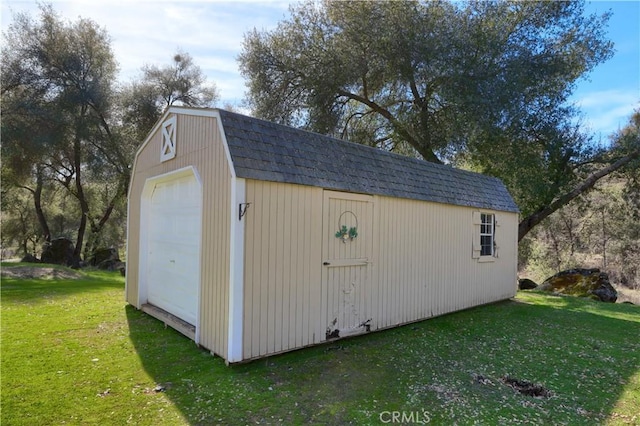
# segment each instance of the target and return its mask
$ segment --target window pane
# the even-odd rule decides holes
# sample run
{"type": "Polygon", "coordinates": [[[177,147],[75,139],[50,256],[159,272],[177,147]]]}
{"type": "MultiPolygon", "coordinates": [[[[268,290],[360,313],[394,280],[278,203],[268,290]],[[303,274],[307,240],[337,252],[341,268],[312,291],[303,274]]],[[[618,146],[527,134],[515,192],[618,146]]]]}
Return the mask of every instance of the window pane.
{"type": "Polygon", "coordinates": [[[492,255],[492,237],[490,236],[481,236],[481,255],[484,256],[488,256],[492,255]]]}
{"type": "Polygon", "coordinates": [[[480,236],[481,253],[479,254],[482,256],[493,256],[494,225],[494,214],[481,213],[480,236]]]}

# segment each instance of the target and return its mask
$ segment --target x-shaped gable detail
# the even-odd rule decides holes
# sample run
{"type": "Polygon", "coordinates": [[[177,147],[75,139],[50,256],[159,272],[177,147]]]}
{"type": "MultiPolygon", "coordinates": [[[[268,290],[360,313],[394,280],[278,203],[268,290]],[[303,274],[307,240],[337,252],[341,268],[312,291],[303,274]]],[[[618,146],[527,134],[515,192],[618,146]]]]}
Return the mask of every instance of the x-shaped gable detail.
{"type": "Polygon", "coordinates": [[[162,133],[161,150],[161,162],[163,162],[172,159],[176,156],[176,116],[172,116],[172,117],[163,122],[161,128],[162,133]]]}

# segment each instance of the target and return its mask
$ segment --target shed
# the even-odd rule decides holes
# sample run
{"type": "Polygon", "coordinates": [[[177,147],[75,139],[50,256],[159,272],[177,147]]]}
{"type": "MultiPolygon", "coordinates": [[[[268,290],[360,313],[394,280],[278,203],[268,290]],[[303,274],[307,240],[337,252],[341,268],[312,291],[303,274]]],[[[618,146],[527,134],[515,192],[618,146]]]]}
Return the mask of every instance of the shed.
{"type": "Polygon", "coordinates": [[[231,363],[249,360],[357,334],[383,329],[513,297],[516,291],[518,209],[501,180],[492,177],[427,162],[218,109],[168,108],[135,155],[129,194],[126,301],[171,326],[231,363]]]}

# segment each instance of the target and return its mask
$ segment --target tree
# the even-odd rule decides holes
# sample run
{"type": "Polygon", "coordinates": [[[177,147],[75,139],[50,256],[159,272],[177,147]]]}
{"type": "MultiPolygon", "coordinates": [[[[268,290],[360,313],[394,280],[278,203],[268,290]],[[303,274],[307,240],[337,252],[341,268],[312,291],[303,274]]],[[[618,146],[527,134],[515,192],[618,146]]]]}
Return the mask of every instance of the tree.
{"type": "MultiPolygon", "coordinates": [[[[218,99],[215,86],[207,83],[200,69],[187,52],[178,52],[169,66],[143,66],[141,79],[119,87],[116,83],[117,67],[107,32],[93,21],[80,18],[74,22],[64,22],[49,5],[41,5],[39,19],[35,20],[25,14],[17,14],[3,37],[2,76],[2,175],[4,187],[26,191],[33,200],[33,212],[38,221],[40,232],[37,241],[49,242],[54,231],[75,238],[75,262],[88,257],[94,249],[123,238],[126,198],[134,152],[168,105],[209,106],[218,99]],[[60,204],[66,211],[53,211],[51,207],[60,204]],[[68,202],[67,196],[74,198],[78,206],[68,202]],[[68,232],[68,226],[77,226],[73,234],[68,232]],[[119,223],[109,224],[114,216],[119,223]],[[55,188],[63,190],[64,194],[56,192],[55,188]]],[[[6,209],[3,204],[3,213],[9,212],[15,224],[32,220],[32,215],[24,215],[24,209],[6,209]]],[[[23,248],[27,227],[14,226],[16,238],[23,248]]],[[[9,219],[3,215],[3,225],[9,219]]]]}
{"type": "MultiPolygon", "coordinates": [[[[117,137],[113,134],[109,123],[117,68],[106,31],[90,20],[80,19],[74,23],[66,23],[56,14],[50,5],[42,5],[40,20],[35,22],[26,14],[17,14],[5,35],[6,42],[2,65],[2,101],[8,108],[3,111],[3,145],[16,163],[18,158],[23,163],[12,168],[30,173],[36,189],[23,185],[33,193],[37,211],[44,179],[56,181],[78,200],[81,212],[76,239],[74,258],[79,261],[88,224],[92,233],[97,234],[109,217],[118,198],[126,192],[127,176],[127,160],[118,149],[117,137]],[[105,206],[95,202],[89,182],[97,183],[101,180],[106,186],[115,181],[116,188],[110,191],[105,206]]],[[[50,238],[50,231],[38,213],[46,240],[50,238]]]]}
{"type": "Polygon", "coordinates": [[[516,198],[524,217],[520,227],[520,238],[547,216],[590,187],[590,183],[620,167],[629,160],[595,152],[589,139],[574,122],[579,112],[567,102],[577,80],[612,55],[612,44],[603,37],[609,14],[585,16],[583,2],[374,2],[350,2],[326,1],[319,4],[310,1],[291,8],[291,16],[271,32],[254,30],[245,35],[243,51],[239,57],[241,71],[248,81],[248,103],[256,116],[392,150],[407,151],[407,147],[424,160],[463,165],[502,178],[516,198]],[[594,169],[594,158],[610,161],[605,168],[594,169]]]}
{"type": "Polygon", "coordinates": [[[529,234],[520,248],[525,249],[522,258],[521,270],[524,270],[542,280],[562,270],[579,267],[597,267],[608,273],[612,283],[623,285],[632,288],[640,286],[640,205],[627,195],[628,181],[619,173],[613,173],[599,181],[593,190],[578,197],[577,201],[553,213],[529,234]]]}
{"type": "Polygon", "coordinates": [[[120,104],[122,108],[122,123],[132,132],[132,137],[136,140],[143,140],[167,107],[174,105],[180,105],[196,107],[212,107],[219,99],[219,95],[214,84],[209,84],[199,68],[188,53],[180,50],[174,54],[171,64],[160,67],[156,65],[146,65],[142,67],[142,76],[125,85],[120,96],[120,104]]]}
{"type": "Polygon", "coordinates": [[[35,252],[35,248],[40,244],[41,233],[38,227],[38,222],[34,216],[34,210],[31,204],[31,200],[27,199],[25,192],[16,190],[16,188],[3,188],[2,201],[2,209],[3,215],[1,239],[2,237],[3,258],[5,254],[4,249],[11,247],[13,243],[17,244],[22,257],[24,257],[35,252]]]}

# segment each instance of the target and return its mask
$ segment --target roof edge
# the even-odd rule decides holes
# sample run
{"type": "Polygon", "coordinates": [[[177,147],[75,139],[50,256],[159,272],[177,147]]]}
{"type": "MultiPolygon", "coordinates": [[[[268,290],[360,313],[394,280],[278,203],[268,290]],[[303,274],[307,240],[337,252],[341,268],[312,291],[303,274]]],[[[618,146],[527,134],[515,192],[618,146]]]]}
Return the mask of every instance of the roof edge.
{"type": "MultiPolygon", "coordinates": [[[[181,106],[168,106],[158,119],[136,151],[131,168],[132,175],[131,178],[133,178],[133,173],[136,169],[137,162],[140,154],[145,148],[155,133],[170,114],[175,114],[199,116],[212,117],[218,117],[221,126],[222,128],[222,123],[219,117],[219,109],[215,108],[187,107],[181,106]]],[[[129,199],[131,190],[131,185],[129,185],[127,196],[129,199]]],[[[235,175],[232,162],[231,161],[230,164],[235,175]]],[[[225,148],[228,152],[228,147],[225,148]]]]}

